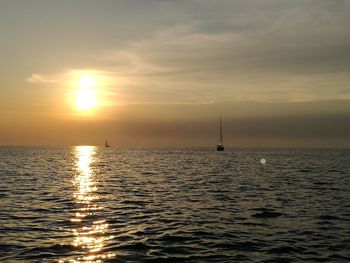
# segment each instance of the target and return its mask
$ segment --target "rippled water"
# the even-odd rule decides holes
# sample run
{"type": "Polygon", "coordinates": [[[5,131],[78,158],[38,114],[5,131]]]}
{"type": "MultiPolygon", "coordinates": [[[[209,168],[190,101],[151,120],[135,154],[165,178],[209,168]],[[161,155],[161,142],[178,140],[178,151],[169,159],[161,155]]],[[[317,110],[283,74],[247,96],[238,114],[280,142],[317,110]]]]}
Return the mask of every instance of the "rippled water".
{"type": "Polygon", "coordinates": [[[350,262],[350,151],[282,150],[228,150],[224,152],[216,152],[211,149],[184,150],[164,149],[119,149],[81,146],[69,148],[0,147],[0,262],[305,262],[350,262]]]}

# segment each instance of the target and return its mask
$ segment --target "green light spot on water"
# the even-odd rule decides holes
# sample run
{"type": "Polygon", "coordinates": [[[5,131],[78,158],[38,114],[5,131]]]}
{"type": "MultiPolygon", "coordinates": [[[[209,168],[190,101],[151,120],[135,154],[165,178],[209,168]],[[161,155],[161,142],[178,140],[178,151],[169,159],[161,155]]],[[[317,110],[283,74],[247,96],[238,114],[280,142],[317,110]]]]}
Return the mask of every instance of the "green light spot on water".
{"type": "Polygon", "coordinates": [[[260,161],[261,164],[264,165],[267,163],[266,159],[265,158],[261,158],[260,161]]]}

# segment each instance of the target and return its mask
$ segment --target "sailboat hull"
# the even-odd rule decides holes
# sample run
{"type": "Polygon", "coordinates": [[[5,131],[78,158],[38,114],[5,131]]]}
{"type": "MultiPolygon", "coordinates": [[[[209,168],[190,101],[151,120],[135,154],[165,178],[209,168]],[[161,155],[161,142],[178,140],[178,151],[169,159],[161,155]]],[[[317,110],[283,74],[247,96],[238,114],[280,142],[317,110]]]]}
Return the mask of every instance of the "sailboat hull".
{"type": "Polygon", "coordinates": [[[217,146],[217,151],[224,151],[224,146],[218,145],[217,146]]]}

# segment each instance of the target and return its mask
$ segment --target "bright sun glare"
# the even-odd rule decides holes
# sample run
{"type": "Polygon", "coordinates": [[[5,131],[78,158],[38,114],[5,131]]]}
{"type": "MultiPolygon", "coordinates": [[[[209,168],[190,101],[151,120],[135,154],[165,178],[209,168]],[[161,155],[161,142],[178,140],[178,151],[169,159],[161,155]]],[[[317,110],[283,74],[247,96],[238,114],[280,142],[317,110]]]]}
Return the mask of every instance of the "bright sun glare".
{"type": "Polygon", "coordinates": [[[87,114],[87,113],[91,113],[97,105],[98,101],[97,100],[97,77],[92,75],[86,75],[82,74],[77,77],[77,79],[75,82],[75,90],[74,94],[75,106],[76,108],[79,112],[87,114]]]}
{"type": "Polygon", "coordinates": [[[88,75],[83,75],[79,77],[78,82],[78,86],[81,88],[91,88],[95,86],[96,86],[96,78],[92,76],[88,75]]]}
{"type": "Polygon", "coordinates": [[[96,70],[73,70],[68,72],[67,79],[68,90],[67,91],[68,101],[70,105],[74,110],[74,114],[80,116],[97,116],[98,114],[109,102],[106,95],[109,84],[110,85],[111,81],[110,77],[103,72],[96,70]]]}
{"type": "Polygon", "coordinates": [[[78,89],[76,92],[76,108],[79,110],[88,111],[86,110],[91,110],[97,103],[96,95],[96,91],[95,90],[87,89],[78,89]]]}

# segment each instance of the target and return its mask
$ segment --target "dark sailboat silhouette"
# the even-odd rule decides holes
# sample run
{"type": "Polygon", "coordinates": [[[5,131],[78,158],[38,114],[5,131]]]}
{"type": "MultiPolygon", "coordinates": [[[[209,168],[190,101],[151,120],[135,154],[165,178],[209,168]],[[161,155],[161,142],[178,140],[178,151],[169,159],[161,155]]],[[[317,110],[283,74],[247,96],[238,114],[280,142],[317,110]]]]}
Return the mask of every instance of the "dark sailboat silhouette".
{"type": "Polygon", "coordinates": [[[105,147],[110,147],[110,146],[107,141],[106,139],[105,143],[105,147]]]}
{"type": "Polygon", "coordinates": [[[222,126],[221,115],[220,117],[220,139],[216,149],[218,150],[216,151],[224,151],[223,139],[222,130],[222,126]]]}

